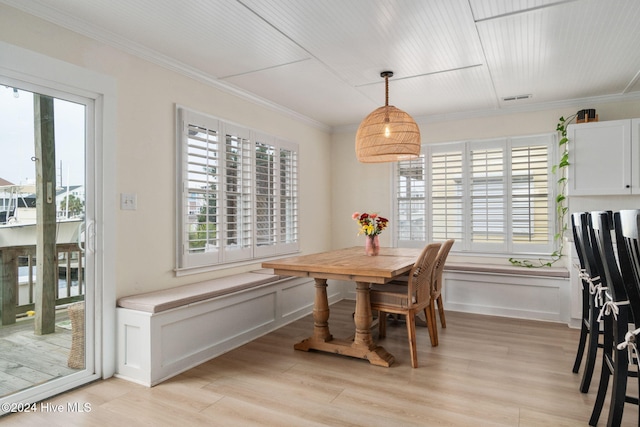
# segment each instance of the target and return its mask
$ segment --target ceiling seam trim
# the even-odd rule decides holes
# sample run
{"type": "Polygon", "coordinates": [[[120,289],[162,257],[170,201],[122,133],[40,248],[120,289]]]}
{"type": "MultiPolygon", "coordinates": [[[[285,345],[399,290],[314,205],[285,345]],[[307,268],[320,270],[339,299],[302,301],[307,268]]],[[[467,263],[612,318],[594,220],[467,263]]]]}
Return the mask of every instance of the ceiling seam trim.
{"type": "Polygon", "coordinates": [[[262,68],[235,74],[217,77],[221,80],[237,77],[274,69],[307,61],[313,58],[305,58],[293,61],[262,68]]]}
{"type": "MultiPolygon", "coordinates": [[[[426,73],[396,78],[390,78],[389,81],[398,81],[428,76],[440,74],[449,72],[458,71],[479,67],[480,67],[486,64],[475,64],[471,65],[454,68],[426,73]]],[[[362,87],[374,85],[384,83],[385,82],[374,82],[366,83],[359,85],[354,86],[356,87],[362,87]]]]}
{"type": "Polygon", "coordinates": [[[300,44],[287,34],[254,10],[243,2],[242,0],[235,0],[258,18],[264,22],[284,37],[300,48],[318,62],[329,71],[338,79],[349,86],[354,86],[346,80],[337,72],[327,64],[311,52],[311,51],[300,44]]]}
{"type": "Polygon", "coordinates": [[[632,87],[637,83],[640,78],[640,69],[631,80],[627,86],[625,88],[622,93],[625,94],[630,92],[632,87]]]}
{"type": "Polygon", "coordinates": [[[569,3],[575,2],[581,0],[565,0],[557,2],[538,6],[520,10],[509,12],[480,19],[475,20],[475,24],[484,22],[503,18],[527,13],[542,9],[563,5],[569,3]]]}
{"type": "MultiPolygon", "coordinates": [[[[484,64],[486,64],[486,68],[493,93],[494,108],[499,108],[500,104],[499,99],[493,75],[489,66],[485,49],[481,35],[477,24],[473,24],[475,29],[477,38],[482,54],[484,60],[484,64]]],[[[471,10],[470,11],[473,17],[473,11],[471,10]]],[[[469,5],[470,9],[471,7],[469,3],[469,5]]]]}

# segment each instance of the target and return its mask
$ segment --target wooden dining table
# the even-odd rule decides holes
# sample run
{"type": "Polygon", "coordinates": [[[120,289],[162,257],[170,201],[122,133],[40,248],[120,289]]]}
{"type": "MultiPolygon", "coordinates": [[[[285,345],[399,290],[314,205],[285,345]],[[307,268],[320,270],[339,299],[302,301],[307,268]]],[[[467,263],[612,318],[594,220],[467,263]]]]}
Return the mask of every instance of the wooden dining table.
{"type": "Polygon", "coordinates": [[[272,268],[275,274],[313,278],[315,282],[315,291],[313,315],[314,323],[313,335],[294,345],[295,349],[304,351],[315,350],[339,354],[368,360],[373,365],[389,367],[394,361],[394,356],[373,341],[371,332],[372,314],[370,303],[370,284],[384,284],[410,271],[420,253],[420,249],[382,247],[378,256],[367,256],[363,247],[352,247],[332,251],[284,258],[262,263],[263,268],[272,268]],[[354,319],[355,327],[355,334],[352,339],[335,339],[330,332],[328,322],[330,313],[327,295],[327,282],[330,279],[356,282],[356,299],[354,319]]]}

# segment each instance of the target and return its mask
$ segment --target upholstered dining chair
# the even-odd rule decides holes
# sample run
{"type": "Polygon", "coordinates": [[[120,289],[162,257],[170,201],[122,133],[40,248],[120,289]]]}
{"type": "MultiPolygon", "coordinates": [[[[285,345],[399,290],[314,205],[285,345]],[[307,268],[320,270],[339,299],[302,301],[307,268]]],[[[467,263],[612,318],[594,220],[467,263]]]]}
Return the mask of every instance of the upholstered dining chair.
{"type": "MultiPolygon", "coordinates": [[[[416,369],[418,365],[417,358],[415,318],[417,313],[423,311],[427,317],[427,312],[431,298],[431,284],[437,255],[441,245],[440,243],[431,243],[425,247],[414,264],[410,272],[407,285],[397,284],[373,285],[370,292],[371,306],[372,310],[377,310],[379,314],[379,337],[383,339],[386,335],[386,317],[388,313],[405,315],[411,358],[412,367],[416,369]]],[[[435,325],[431,321],[428,325],[430,335],[435,332],[435,325]]]]}
{"type": "Polygon", "coordinates": [[[442,298],[443,272],[446,260],[451,248],[454,243],[454,239],[449,239],[443,243],[436,257],[431,284],[431,297],[427,314],[427,325],[434,325],[430,330],[430,337],[432,346],[438,346],[438,334],[436,322],[436,304],[442,328],[446,328],[446,323],[442,298]]]}

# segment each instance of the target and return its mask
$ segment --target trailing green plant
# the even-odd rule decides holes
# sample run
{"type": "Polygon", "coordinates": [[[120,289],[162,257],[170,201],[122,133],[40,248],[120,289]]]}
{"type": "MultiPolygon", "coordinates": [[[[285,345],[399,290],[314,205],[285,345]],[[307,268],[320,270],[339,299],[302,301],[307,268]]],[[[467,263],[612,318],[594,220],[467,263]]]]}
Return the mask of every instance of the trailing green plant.
{"type": "Polygon", "coordinates": [[[569,164],[569,159],[567,129],[568,124],[577,116],[575,114],[567,119],[560,116],[556,129],[560,137],[558,143],[561,150],[560,158],[557,164],[552,167],[552,173],[561,176],[557,179],[558,191],[555,199],[556,205],[556,228],[557,232],[554,236],[554,242],[555,250],[550,254],[548,258],[540,258],[536,261],[531,261],[526,259],[520,260],[513,258],[509,258],[509,262],[515,266],[531,268],[550,267],[561,259],[563,255],[564,245],[564,235],[568,228],[566,217],[568,211],[566,195],[567,177],[566,171],[569,164]]]}

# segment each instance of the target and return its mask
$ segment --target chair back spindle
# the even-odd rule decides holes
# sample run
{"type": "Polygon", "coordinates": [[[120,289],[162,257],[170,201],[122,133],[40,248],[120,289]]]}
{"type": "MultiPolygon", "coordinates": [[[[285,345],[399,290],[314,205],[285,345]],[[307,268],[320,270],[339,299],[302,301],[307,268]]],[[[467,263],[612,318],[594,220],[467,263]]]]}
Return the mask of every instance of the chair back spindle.
{"type": "Polygon", "coordinates": [[[636,328],[640,326],[640,246],[638,234],[640,215],[640,210],[621,210],[620,212],[616,212],[613,217],[616,241],[617,257],[624,287],[630,304],[632,314],[636,328]]]}

